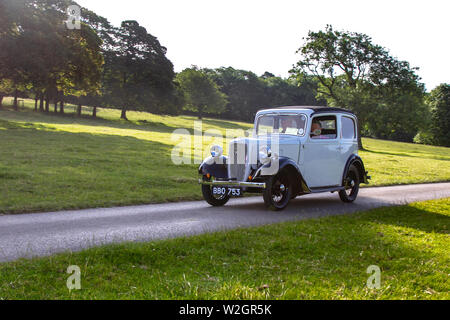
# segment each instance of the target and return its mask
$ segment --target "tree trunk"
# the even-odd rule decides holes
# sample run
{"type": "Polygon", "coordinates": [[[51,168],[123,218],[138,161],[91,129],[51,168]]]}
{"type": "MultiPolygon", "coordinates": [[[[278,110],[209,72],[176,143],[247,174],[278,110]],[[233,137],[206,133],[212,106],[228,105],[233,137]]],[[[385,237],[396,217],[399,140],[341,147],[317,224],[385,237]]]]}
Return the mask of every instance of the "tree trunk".
{"type": "Polygon", "coordinates": [[[119,118],[126,120],[128,120],[126,114],[127,108],[125,107],[122,108],[121,117],[119,118]]]}
{"type": "Polygon", "coordinates": [[[363,143],[362,145],[362,140],[360,134],[360,132],[358,132],[359,136],[358,137],[358,149],[360,150],[364,150],[363,143]]]}
{"type": "Polygon", "coordinates": [[[42,113],[44,110],[44,95],[42,92],[40,95],[40,102],[39,109],[42,113]]]}
{"type": "Polygon", "coordinates": [[[93,113],[92,115],[95,119],[96,117],[97,112],[97,108],[95,105],[93,108],[93,113]]]}
{"type": "Polygon", "coordinates": [[[63,114],[64,114],[64,102],[61,98],[60,105],[60,113],[63,114]]]}
{"type": "Polygon", "coordinates": [[[56,89],[55,91],[54,104],[54,113],[56,113],[59,111],[57,110],[58,104],[58,99],[59,93],[56,89]]]}
{"type": "Polygon", "coordinates": [[[0,109],[2,109],[2,103],[4,96],[2,95],[0,95],[0,109]]]}
{"type": "Polygon", "coordinates": [[[82,105],[80,103],[77,108],[77,115],[80,116],[81,116],[82,109],[82,105]]]}
{"type": "Polygon", "coordinates": [[[362,143],[361,130],[361,126],[359,118],[358,119],[357,127],[358,143],[358,149],[360,150],[364,150],[363,144],[362,143]]]}
{"type": "Polygon", "coordinates": [[[47,95],[45,99],[45,112],[47,112],[48,114],[49,110],[49,103],[50,103],[48,95],[47,95]]]}
{"type": "Polygon", "coordinates": [[[35,102],[34,111],[37,111],[38,109],[38,103],[39,97],[37,93],[36,92],[35,98],[35,102]]]}
{"type": "Polygon", "coordinates": [[[198,119],[202,119],[203,115],[203,107],[198,107],[198,119]]]}
{"type": "Polygon", "coordinates": [[[18,111],[18,91],[16,88],[14,94],[14,99],[13,106],[15,111],[18,111]]]}

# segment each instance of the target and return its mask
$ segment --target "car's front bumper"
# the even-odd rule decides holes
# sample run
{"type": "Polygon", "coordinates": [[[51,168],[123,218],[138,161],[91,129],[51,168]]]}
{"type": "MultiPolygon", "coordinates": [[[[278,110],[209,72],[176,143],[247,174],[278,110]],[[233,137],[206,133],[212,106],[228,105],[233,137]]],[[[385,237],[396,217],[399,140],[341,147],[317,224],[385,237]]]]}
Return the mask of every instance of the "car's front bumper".
{"type": "Polygon", "coordinates": [[[208,180],[199,179],[200,184],[216,186],[233,187],[247,187],[265,189],[266,187],[266,183],[264,182],[255,182],[235,181],[229,180],[225,181],[219,180],[214,180],[206,181],[208,180]]]}

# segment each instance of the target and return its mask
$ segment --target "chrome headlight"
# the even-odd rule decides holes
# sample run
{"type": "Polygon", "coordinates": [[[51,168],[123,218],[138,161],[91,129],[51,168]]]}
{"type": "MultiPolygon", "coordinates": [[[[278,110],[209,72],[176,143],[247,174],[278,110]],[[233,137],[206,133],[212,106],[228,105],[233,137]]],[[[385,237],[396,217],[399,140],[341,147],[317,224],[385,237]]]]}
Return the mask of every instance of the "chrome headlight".
{"type": "Polygon", "coordinates": [[[270,163],[271,159],[272,152],[271,151],[269,148],[262,147],[259,152],[259,157],[260,161],[262,164],[266,164],[270,163]]]}
{"type": "Polygon", "coordinates": [[[217,145],[213,145],[210,150],[211,155],[213,158],[222,156],[223,152],[223,148],[221,146],[217,145]]]}

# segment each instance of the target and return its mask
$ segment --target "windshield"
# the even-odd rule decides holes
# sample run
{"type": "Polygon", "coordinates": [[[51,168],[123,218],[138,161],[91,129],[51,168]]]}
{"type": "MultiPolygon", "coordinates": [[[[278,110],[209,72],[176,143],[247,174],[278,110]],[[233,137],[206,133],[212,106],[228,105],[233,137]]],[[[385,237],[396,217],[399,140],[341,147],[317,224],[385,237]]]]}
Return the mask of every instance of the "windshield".
{"type": "Polygon", "coordinates": [[[276,133],[281,134],[300,135],[300,136],[304,135],[305,130],[306,118],[304,115],[264,115],[258,118],[256,131],[257,135],[264,135],[276,133]]]}

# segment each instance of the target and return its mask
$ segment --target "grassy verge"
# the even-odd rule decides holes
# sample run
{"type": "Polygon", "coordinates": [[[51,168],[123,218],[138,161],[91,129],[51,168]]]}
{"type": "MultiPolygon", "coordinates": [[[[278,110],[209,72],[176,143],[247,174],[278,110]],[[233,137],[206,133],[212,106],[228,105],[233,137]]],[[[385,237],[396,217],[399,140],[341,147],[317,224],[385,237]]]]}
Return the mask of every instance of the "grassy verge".
{"type": "MultiPolygon", "coordinates": [[[[0,196],[0,214],[107,206],[112,206],[201,199],[201,193],[197,183],[197,165],[174,165],[171,160],[172,149],[180,141],[171,141],[171,133],[176,129],[185,128],[192,133],[195,117],[183,116],[161,116],[143,112],[128,112],[129,121],[119,121],[120,110],[98,109],[98,120],[87,117],[76,118],[72,113],[64,116],[31,112],[32,100],[25,100],[25,107],[17,113],[8,108],[0,111],[0,196]]],[[[373,179],[370,185],[380,185],[450,181],[450,149],[369,139],[363,139],[366,150],[360,153],[373,179]]],[[[239,130],[251,128],[251,124],[204,119],[202,131],[211,130],[224,134],[226,130],[233,130],[239,135],[239,130]]],[[[203,144],[207,153],[207,146],[213,143],[213,137],[205,136],[203,144]]],[[[73,110],[67,105],[66,110],[73,110]]]]}
{"type": "Polygon", "coordinates": [[[146,243],[132,243],[96,248],[77,253],[60,254],[55,256],[0,264],[0,299],[281,299],[449,299],[450,254],[449,249],[450,198],[411,204],[407,206],[383,208],[345,216],[337,216],[208,234],[192,237],[146,243]],[[66,287],[67,274],[66,270],[69,265],[78,265],[81,269],[81,290],[69,291],[66,287]],[[369,275],[365,272],[370,265],[378,265],[381,270],[381,288],[369,289],[366,285],[369,275]]]}

